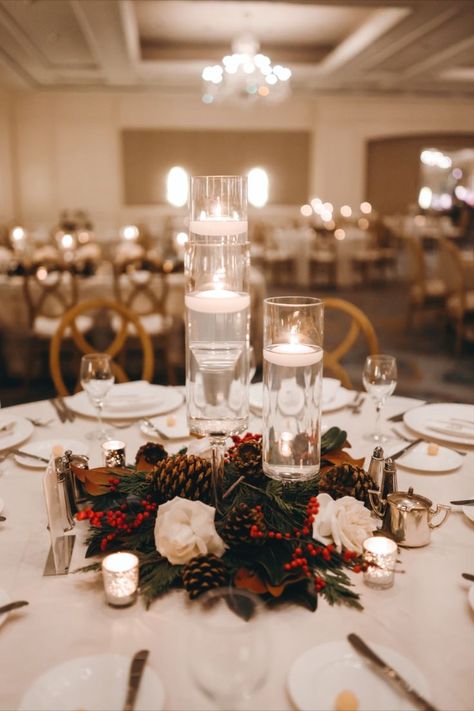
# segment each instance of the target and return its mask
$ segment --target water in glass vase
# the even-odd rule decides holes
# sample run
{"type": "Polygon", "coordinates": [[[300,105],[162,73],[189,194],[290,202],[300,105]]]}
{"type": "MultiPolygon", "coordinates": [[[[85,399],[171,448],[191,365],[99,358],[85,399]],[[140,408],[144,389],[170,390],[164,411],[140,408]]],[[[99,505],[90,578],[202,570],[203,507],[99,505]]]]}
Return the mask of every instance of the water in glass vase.
{"type": "Polygon", "coordinates": [[[270,476],[282,481],[300,481],[310,479],[319,472],[320,462],[320,413],[322,382],[323,352],[320,347],[311,345],[275,344],[264,349],[263,432],[263,469],[270,476]]]}
{"type": "Polygon", "coordinates": [[[248,294],[216,289],[205,291],[188,293],[185,298],[188,322],[187,365],[187,395],[189,428],[193,434],[222,436],[240,433],[248,427],[248,344],[250,299],[248,294]]]}

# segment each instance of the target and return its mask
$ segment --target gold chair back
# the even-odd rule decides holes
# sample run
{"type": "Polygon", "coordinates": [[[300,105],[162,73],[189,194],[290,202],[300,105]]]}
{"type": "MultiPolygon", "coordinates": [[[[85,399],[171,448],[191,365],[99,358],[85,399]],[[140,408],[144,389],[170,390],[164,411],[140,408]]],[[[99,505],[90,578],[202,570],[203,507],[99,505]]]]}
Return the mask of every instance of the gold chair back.
{"type": "Polygon", "coordinates": [[[23,289],[25,300],[27,305],[29,326],[33,328],[35,320],[39,316],[50,318],[59,318],[77,302],[77,282],[74,274],[64,269],[58,264],[50,262],[41,263],[30,273],[23,278],[23,289]]]}
{"type": "MultiPolygon", "coordinates": [[[[92,312],[106,311],[110,315],[120,316],[121,321],[120,330],[114,334],[112,342],[105,351],[114,359],[122,350],[129,334],[129,326],[133,327],[141,345],[143,356],[143,361],[141,379],[146,380],[151,380],[154,368],[154,355],[151,339],[142,326],[138,317],[135,313],[122,304],[108,299],[97,298],[83,301],[78,304],[65,313],[51,341],[49,359],[51,377],[58,394],[63,396],[69,394],[61,370],[61,345],[66,334],[73,342],[81,354],[93,353],[97,350],[85,337],[77,327],[76,320],[85,313],[92,312]]],[[[112,365],[116,381],[121,382],[126,382],[128,378],[124,368],[114,361],[112,365]]]]}
{"type": "Polygon", "coordinates": [[[369,354],[375,354],[379,352],[378,340],[373,325],[362,310],[350,302],[339,298],[326,298],[324,302],[326,316],[332,311],[345,314],[349,317],[349,326],[347,331],[335,347],[331,350],[325,350],[324,355],[324,368],[325,372],[329,371],[335,377],[339,379],[344,387],[349,388],[353,387],[351,379],[346,370],[340,362],[350,350],[357,340],[360,334],[364,336],[368,346],[369,354]]]}

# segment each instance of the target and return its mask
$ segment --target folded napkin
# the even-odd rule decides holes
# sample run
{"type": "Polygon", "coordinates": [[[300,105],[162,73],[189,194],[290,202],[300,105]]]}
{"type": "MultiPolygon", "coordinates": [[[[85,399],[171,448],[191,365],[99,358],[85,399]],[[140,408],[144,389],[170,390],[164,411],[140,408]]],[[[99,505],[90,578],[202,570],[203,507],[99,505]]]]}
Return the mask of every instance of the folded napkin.
{"type": "Polygon", "coordinates": [[[453,420],[431,420],[427,423],[430,430],[454,436],[461,437],[474,440],[474,425],[467,422],[464,424],[461,422],[453,420]]]}
{"type": "Polygon", "coordinates": [[[122,411],[130,410],[144,407],[144,406],[157,404],[157,399],[156,390],[146,381],[133,381],[126,383],[118,384],[113,386],[108,395],[105,404],[105,409],[109,410],[122,411]]]}

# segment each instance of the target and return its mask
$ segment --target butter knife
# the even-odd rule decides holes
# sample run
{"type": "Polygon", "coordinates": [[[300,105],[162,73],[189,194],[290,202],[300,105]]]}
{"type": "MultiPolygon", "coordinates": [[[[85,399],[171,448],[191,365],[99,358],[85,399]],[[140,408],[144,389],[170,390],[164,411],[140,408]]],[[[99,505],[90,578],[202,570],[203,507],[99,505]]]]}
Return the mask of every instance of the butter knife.
{"type": "Polygon", "coordinates": [[[456,500],[450,501],[451,504],[456,505],[474,505],[474,499],[470,498],[472,499],[468,499],[456,500]]]}
{"type": "Polygon", "coordinates": [[[389,665],[378,656],[357,634],[350,633],[347,638],[356,651],[367,659],[380,669],[387,678],[395,684],[424,711],[436,711],[436,708],[419,694],[416,690],[389,665]]]}
{"type": "Polygon", "coordinates": [[[66,420],[66,415],[64,411],[60,406],[56,399],[49,399],[50,402],[53,406],[60,420],[64,423],[66,420]]]}
{"type": "Polygon", "coordinates": [[[424,440],[421,438],[417,438],[419,439],[414,440],[408,444],[400,450],[389,457],[393,460],[396,460],[408,451],[413,447],[417,445],[424,440]]]}
{"type": "Polygon", "coordinates": [[[49,463],[49,459],[38,455],[32,454],[22,450],[18,449],[11,449],[10,452],[12,454],[23,457],[33,459],[31,460],[39,461],[45,463],[49,463]]]}
{"type": "Polygon", "coordinates": [[[0,614],[2,614],[6,613],[15,609],[17,609],[29,604],[27,601],[16,601],[4,605],[0,607],[0,614]]]}
{"type": "Polygon", "coordinates": [[[132,660],[129,672],[127,694],[125,704],[122,711],[133,711],[135,704],[136,697],[140,684],[144,668],[149,654],[149,650],[141,650],[135,654],[132,660]]]}

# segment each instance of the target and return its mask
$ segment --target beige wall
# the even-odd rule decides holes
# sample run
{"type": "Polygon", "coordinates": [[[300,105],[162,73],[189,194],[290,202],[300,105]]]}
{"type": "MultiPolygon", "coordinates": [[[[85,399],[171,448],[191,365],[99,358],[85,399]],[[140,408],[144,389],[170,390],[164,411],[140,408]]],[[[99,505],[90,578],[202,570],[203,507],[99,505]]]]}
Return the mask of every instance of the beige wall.
{"type": "MultiPolygon", "coordinates": [[[[313,99],[297,97],[280,106],[242,111],[226,106],[207,106],[192,98],[148,92],[139,93],[87,92],[12,92],[0,103],[0,179],[4,188],[0,202],[3,220],[11,218],[28,226],[51,226],[62,208],[86,207],[99,229],[114,228],[130,220],[158,220],[165,208],[145,206],[128,207],[124,204],[120,131],[135,128],[259,130],[310,130],[312,137],[309,165],[310,197],[316,195],[337,205],[345,203],[356,205],[366,197],[366,145],[369,140],[381,137],[443,132],[470,132],[474,123],[474,104],[467,101],[423,99],[414,98],[320,97],[313,99]]],[[[292,170],[297,174],[299,167],[295,160],[292,170]]]]}

